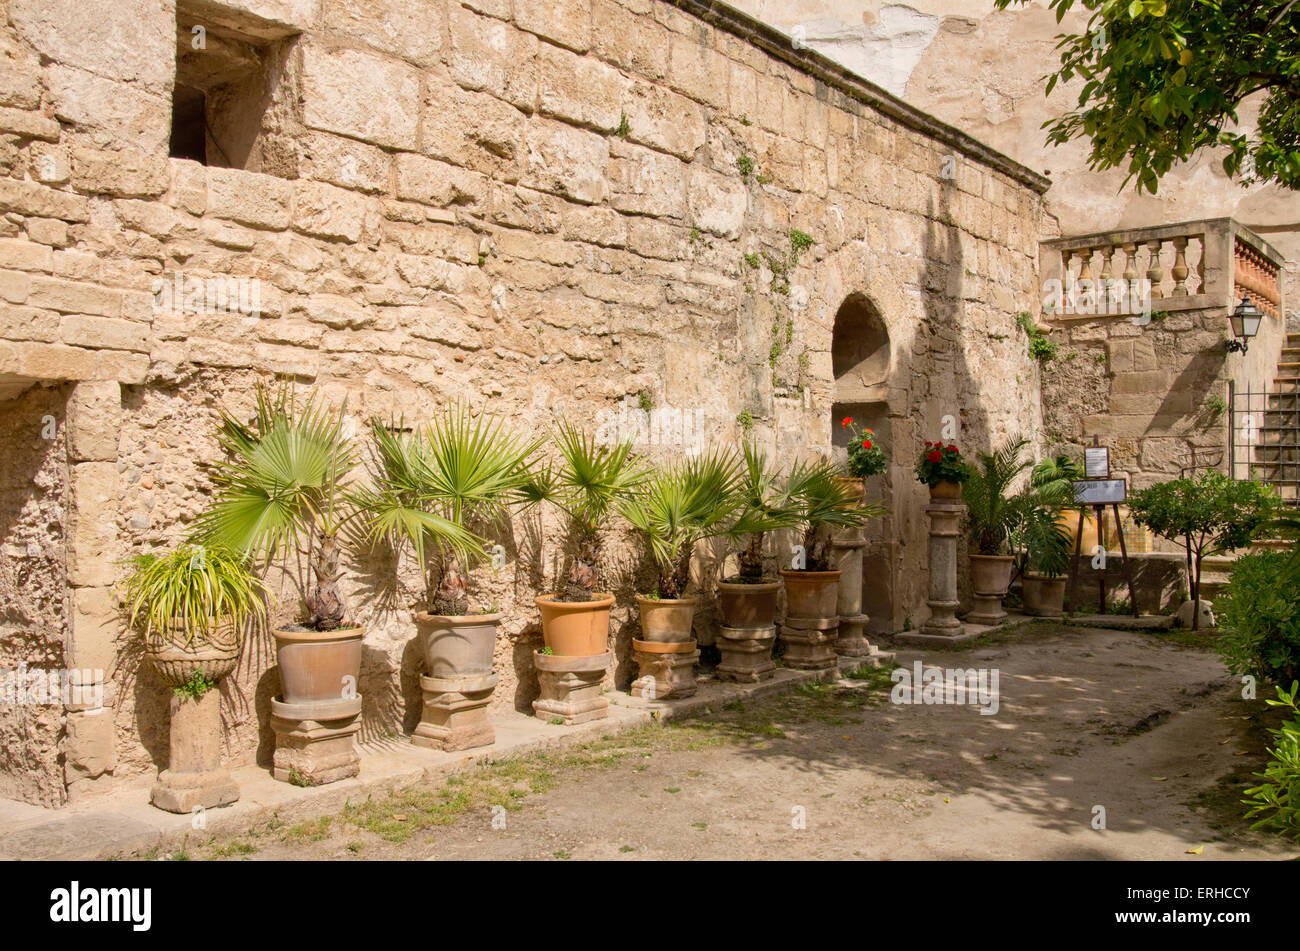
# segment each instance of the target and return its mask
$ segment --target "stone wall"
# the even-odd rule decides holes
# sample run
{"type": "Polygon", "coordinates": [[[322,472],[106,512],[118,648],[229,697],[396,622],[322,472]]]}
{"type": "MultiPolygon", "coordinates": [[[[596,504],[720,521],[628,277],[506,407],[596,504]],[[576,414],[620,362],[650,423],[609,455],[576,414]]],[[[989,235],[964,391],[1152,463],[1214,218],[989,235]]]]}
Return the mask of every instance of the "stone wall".
{"type": "MultiPolygon", "coordinates": [[[[77,622],[61,634],[76,660],[109,660],[113,734],[105,740],[80,714],[68,768],[70,792],[91,789],[93,778],[151,772],[165,755],[165,690],[137,665],[110,596],[124,557],[180,539],[205,499],[218,407],[248,412],[255,380],[282,374],[346,409],[355,432],[372,416],[419,422],[460,398],[535,432],[561,416],[614,430],[643,399],[658,413],[697,411],[712,441],[733,441],[749,429],[784,460],[831,451],[834,392],[831,345],[835,314],[851,294],[867,298],[883,319],[888,347],[876,397],[890,426],[888,553],[878,564],[891,593],[876,623],[889,630],[924,616],[924,491],[910,473],[916,447],[952,415],[968,448],[1039,426],[1038,373],[1013,318],[1033,302],[1043,179],[726,8],[635,0],[420,0],[208,0],[176,10],[168,0],[119,0],[107,10],[71,0],[13,0],[3,32],[0,83],[0,383],[19,393],[36,380],[75,381],[73,434],[84,446],[67,454],[74,540],[67,557],[77,622]],[[167,157],[179,33],[182,70],[204,82],[253,58],[261,71],[209,94],[209,158],[242,157],[239,169],[167,157]],[[256,288],[258,306],[156,306],[177,286],[228,278],[230,295],[256,288]],[[196,25],[222,62],[194,71],[196,25]],[[963,157],[958,176],[940,175],[950,155],[963,157]]],[[[357,556],[346,592],[365,626],[363,740],[392,739],[418,715],[411,607],[419,592],[408,566],[357,556]]],[[[528,652],[541,643],[533,600],[564,568],[552,515],[518,518],[506,539],[508,569],[479,572],[479,596],[506,611],[495,704],[524,708],[537,690],[528,652]]],[[[279,683],[267,645],[253,645],[226,687],[227,752],[235,762],[269,758],[266,712],[279,683]]],[[[635,589],[651,577],[642,550],[624,537],[608,552],[620,686],[630,681],[635,589]]],[[[655,459],[679,455],[683,439],[663,432],[641,446],[655,459]]],[[[285,618],[297,608],[291,578],[276,579],[285,618]]]]}

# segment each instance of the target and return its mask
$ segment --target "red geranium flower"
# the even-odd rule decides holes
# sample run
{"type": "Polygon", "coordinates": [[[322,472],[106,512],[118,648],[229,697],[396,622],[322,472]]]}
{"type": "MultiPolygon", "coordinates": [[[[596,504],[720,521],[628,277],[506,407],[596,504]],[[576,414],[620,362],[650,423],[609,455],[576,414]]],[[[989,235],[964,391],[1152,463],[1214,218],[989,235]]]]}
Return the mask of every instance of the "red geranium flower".
{"type": "Polygon", "coordinates": [[[926,440],[925,444],[928,448],[934,444],[931,442],[926,440]]]}
{"type": "Polygon", "coordinates": [[[852,417],[846,417],[842,419],[841,424],[843,428],[847,428],[852,425],[853,421],[852,417]]]}
{"type": "Polygon", "coordinates": [[[949,445],[947,448],[949,451],[956,452],[958,451],[957,447],[954,445],[949,445]]]}
{"type": "Polygon", "coordinates": [[[929,462],[934,463],[940,462],[941,458],[941,453],[936,450],[928,453],[926,457],[929,462]]]}
{"type": "Polygon", "coordinates": [[[862,443],[863,447],[868,449],[872,448],[873,444],[870,439],[864,439],[862,443]]]}

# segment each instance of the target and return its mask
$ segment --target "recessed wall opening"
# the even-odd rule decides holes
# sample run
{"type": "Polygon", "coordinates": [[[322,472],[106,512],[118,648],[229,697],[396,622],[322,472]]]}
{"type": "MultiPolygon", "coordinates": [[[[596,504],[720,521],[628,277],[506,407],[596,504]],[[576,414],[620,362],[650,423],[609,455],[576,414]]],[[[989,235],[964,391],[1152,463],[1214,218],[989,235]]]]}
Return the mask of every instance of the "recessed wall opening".
{"type": "Polygon", "coordinates": [[[864,295],[855,293],[846,298],[837,312],[834,324],[832,348],[832,370],[835,381],[837,402],[851,402],[858,396],[854,391],[867,389],[885,382],[889,372],[890,356],[888,332],[878,310],[864,295]]]}
{"type": "Polygon", "coordinates": [[[275,136],[280,123],[274,121],[275,91],[279,86],[293,39],[268,39],[223,23],[219,25],[181,5],[177,12],[176,76],[173,97],[170,155],[215,167],[238,168],[284,175],[276,166],[275,136]]]}

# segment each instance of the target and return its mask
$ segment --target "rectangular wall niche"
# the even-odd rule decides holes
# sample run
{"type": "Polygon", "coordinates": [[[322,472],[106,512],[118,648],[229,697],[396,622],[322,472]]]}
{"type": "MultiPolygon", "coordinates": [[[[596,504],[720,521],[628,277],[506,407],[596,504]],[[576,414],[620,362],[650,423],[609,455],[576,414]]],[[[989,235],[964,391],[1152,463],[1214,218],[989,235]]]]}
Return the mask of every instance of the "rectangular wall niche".
{"type": "Polygon", "coordinates": [[[251,24],[245,30],[228,18],[214,19],[206,9],[182,3],[177,8],[176,76],[173,97],[170,155],[211,166],[251,170],[293,177],[293,169],[283,167],[285,150],[277,147],[284,125],[275,114],[285,106],[277,93],[285,84],[288,53],[296,37],[270,38],[251,24]]]}

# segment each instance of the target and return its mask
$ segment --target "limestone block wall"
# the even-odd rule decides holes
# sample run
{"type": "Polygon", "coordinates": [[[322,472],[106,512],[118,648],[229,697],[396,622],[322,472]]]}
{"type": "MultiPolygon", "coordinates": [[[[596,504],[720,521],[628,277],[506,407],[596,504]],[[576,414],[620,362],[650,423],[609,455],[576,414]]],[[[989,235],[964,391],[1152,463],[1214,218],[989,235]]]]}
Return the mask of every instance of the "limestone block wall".
{"type": "MultiPolygon", "coordinates": [[[[153,771],[166,755],[166,692],[137,662],[113,601],[122,559],[181,539],[206,498],[218,408],[248,412],[255,380],[282,376],[347,409],[348,425],[359,434],[373,415],[419,423],[458,398],[505,416],[521,431],[539,431],[561,416],[627,434],[643,401],[657,414],[639,444],[653,459],[679,456],[688,441],[668,420],[691,414],[703,439],[733,442],[748,430],[785,460],[832,449],[832,325],[839,306],[856,293],[878,309],[889,339],[881,399],[891,423],[889,574],[895,595],[878,622],[888,630],[924,616],[924,491],[910,474],[916,448],[951,414],[967,448],[1040,427],[1039,376],[1013,318],[1034,301],[1043,179],[726,7],[652,0],[371,0],[210,0],[177,8],[168,0],[118,0],[110,4],[13,0],[0,39],[0,386],[24,401],[38,380],[70,383],[66,590],[76,623],[50,615],[51,641],[109,668],[109,717],[66,713],[69,795],[92,793],[108,779],[153,771]],[[240,168],[168,157],[178,58],[186,70],[196,26],[233,61],[260,49],[255,116],[238,122],[215,94],[209,158],[240,156],[240,168]]],[[[346,592],[365,625],[363,740],[392,741],[418,717],[411,607],[421,593],[408,563],[355,552],[346,592]]],[[[552,586],[566,564],[552,515],[521,516],[504,539],[508,568],[476,574],[479,596],[506,612],[495,704],[525,709],[537,690],[529,653],[541,640],[532,597],[552,586]]],[[[226,752],[234,762],[269,761],[268,703],[280,686],[268,645],[252,645],[225,690],[226,752]]],[[[608,549],[607,577],[617,596],[614,682],[630,682],[635,590],[652,577],[643,550],[623,534],[608,549]]],[[[297,609],[292,577],[276,578],[282,618],[297,609]]],[[[718,569],[704,558],[699,581],[706,586],[718,569]]]]}

